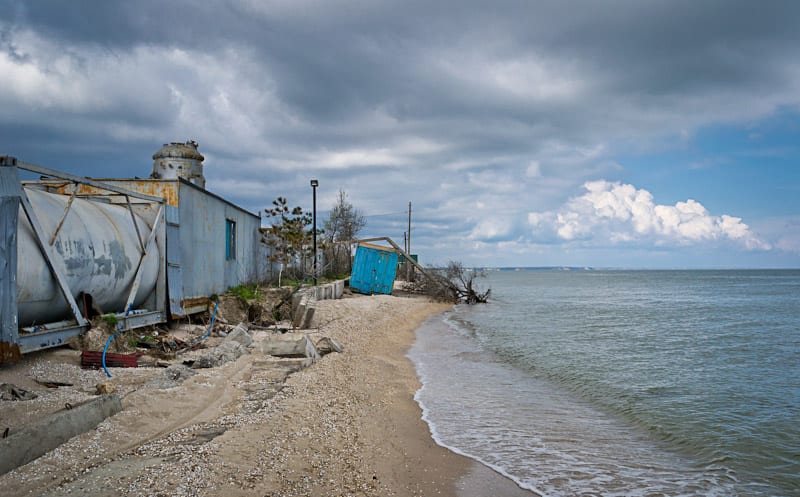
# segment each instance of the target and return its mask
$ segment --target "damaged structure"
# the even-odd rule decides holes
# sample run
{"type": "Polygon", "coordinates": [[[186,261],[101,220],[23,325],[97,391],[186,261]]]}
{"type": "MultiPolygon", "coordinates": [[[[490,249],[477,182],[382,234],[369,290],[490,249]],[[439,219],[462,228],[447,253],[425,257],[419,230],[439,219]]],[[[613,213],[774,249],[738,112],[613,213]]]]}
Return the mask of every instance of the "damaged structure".
{"type": "Polygon", "coordinates": [[[391,294],[398,264],[398,251],[392,247],[386,247],[364,242],[357,244],[350,281],[350,286],[353,291],[367,295],[378,294],[391,294]]]}
{"type": "Polygon", "coordinates": [[[24,353],[61,345],[71,337],[88,330],[91,315],[113,313],[118,331],[159,323],[208,309],[210,295],[223,293],[230,287],[260,281],[265,271],[266,248],[259,240],[260,217],[204,189],[203,158],[194,142],[166,144],[154,154],[153,171],[148,179],[89,179],[27,163],[12,157],[0,157],[0,310],[0,362],[15,361],[24,353]],[[36,173],[42,178],[35,181],[21,181],[20,170],[36,173]]]}

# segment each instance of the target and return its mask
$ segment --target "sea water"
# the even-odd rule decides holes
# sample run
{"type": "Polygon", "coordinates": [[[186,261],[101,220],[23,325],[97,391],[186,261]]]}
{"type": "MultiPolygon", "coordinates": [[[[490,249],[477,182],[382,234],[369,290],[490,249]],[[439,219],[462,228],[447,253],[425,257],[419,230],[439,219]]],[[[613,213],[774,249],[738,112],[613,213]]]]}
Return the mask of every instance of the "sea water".
{"type": "Polygon", "coordinates": [[[488,465],[538,494],[552,496],[800,496],[800,271],[699,271],[521,270],[491,272],[479,283],[493,290],[488,305],[459,306],[444,316],[429,320],[419,331],[409,355],[415,363],[423,386],[416,395],[436,442],[488,465]]]}

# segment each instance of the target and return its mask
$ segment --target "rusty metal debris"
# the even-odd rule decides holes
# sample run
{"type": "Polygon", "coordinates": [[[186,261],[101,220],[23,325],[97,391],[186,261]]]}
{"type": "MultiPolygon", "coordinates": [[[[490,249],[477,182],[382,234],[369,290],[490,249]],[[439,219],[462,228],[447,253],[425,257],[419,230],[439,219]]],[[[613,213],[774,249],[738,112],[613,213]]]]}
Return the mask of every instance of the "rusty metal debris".
{"type": "Polygon", "coordinates": [[[0,341],[0,363],[11,362],[17,361],[21,359],[22,355],[20,349],[19,344],[0,341]]]}
{"type": "Polygon", "coordinates": [[[64,382],[47,380],[34,379],[35,382],[39,384],[48,388],[58,388],[64,386],[73,386],[73,383],[64,382]]]}
{"type": "MultiPolygon", "coordinates": [[[[138,367],[138,358],[144,354],[138,353],[130,354],[106,353],[105,362],[106,366],[111,367],[138,367]]],[[[103,353],[98,351],[93,351],[83,350],[81,356],[81,367],[84,369],[100,369],[103,365],[102,359],[103,353]]]]}

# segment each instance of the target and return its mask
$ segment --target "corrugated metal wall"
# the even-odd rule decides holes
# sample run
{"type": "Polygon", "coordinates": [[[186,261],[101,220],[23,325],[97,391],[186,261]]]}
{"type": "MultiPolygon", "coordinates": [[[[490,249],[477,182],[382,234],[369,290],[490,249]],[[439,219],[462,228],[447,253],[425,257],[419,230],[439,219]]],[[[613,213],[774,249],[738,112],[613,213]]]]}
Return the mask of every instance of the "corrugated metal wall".
{"type": "Polygon", "coordinates": [[[261,221],[259,217],[185,181],[181,181],[179,191],[181,269],[183,282],[183,299],[189,299],[223,293],[230,287],[258,281],[259,231],[261,221]],[[226,235],[230,229],[229,221],[235,224],[235,239],[232,244],[226,235]]]}
{"type": "MultiPolygon", "coordinates": [[[[177,316],[183,302],[225,292],[230,287],[262,281],[268,276],[269,267],[267,249],[260,241],[259,229],[261,225],[260,217],[237,206],[214,194],[182,179],[157,180],[153,179],[116,179],[102,181],[128,189],[148,194],[166,197],[168,205],[176,207],[174,211],[169,208],[167,213],[168,251],[167,269],[169,282],[171,313],[177,316]],[[233,238],[229,237],[232,226],[235,233],[233,238]]],[[[184,309],[188,311],[192,304],[187,304],[184,309]]],[[[87,187],[82,187],[82,193],[87,193],[87,187]]]]}

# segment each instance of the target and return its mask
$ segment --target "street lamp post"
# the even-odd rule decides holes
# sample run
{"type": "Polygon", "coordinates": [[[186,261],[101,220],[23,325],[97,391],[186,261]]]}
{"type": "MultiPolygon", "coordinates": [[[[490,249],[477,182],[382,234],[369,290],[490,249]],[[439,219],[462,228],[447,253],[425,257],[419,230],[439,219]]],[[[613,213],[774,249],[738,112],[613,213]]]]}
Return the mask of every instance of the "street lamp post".
{"type": "Polygon", "coordinates": [[[313,277],[314,285],[316,286],[318,282],[317,280],[318,276],[317,271],[317,233],[316,210],[316,189],[319,183],[317,179],[311,179],[310,184],[312,188],[313,196],[313,225],[312,229],[313,241],[313,277]]]}

